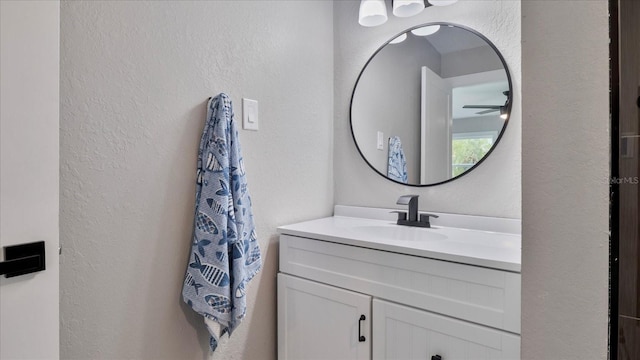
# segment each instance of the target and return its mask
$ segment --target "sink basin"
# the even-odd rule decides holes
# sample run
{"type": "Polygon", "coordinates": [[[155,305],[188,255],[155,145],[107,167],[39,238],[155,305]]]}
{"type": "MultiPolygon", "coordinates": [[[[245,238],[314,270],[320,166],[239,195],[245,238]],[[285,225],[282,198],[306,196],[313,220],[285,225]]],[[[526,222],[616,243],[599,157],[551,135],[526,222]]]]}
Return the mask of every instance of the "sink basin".
{"type": "Polygon", "coordinates": [[[412,241],[432,241],[445,240],[449,237],[445,235],[436,232],[439,230],[432,228],[425,228],[404,226],[393,224],[387,225],[377,225],[357,226],[353,227],[354,230],[371,237],[412,241]]]}

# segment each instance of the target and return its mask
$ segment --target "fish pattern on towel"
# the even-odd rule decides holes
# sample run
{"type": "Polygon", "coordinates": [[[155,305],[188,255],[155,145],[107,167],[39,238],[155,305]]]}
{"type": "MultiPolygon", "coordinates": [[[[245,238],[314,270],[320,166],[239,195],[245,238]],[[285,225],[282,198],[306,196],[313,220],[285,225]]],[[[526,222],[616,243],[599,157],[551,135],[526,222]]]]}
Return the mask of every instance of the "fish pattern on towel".
{"type": "Polygon", "coordinates": [[[207,163],[207,170],[209,171],[220,172],[224,171],[224,169],[220,164],[218,160],[215,157],[213,153],[209,153],[207,163]]]}
{"type": "Polygon", "coordinates": [[[185,278],[185,285],[189,286],[193,286],[195,290],[196,294],[198,294],[198,292],[199,288],[203,287],[203,285],[196,283],[193,277],[190,273],[187,273],[186,277],[185,278]]]}
{"type": "MultiPolygon", "coordinates": [[[[182,292],[184,301],[197,313],[220,324],[222,334],[231,334],[245,316],[247,285],[260,269],[262,264],[258,239],[255,229],[251,200],[248,189],[244,162],[241,153],[238,134],[229,97],[223,93],[209,100],[206,121],[199,148],[196,175],[196,203],[190,254],[182,292]]],[[[213,351],[218,344],[217,337],[221,334],[215,334],[211,328],[207,326],[211,336],[210,345],[213,351]]]]}
{"type": "Polygon", "coordinates": [[[221,269],[217,267],[206,263],[202,264],[198,255],[194,254],[194,262],[189,264],[190,267],[195,268],[199,270],[203,278],[209,283],[216,286],[220,287],[229,285],[229,275],[221,269]]]}
{"type": "Polygon", "coordinates": [[[231,309],[231,301],[226,297],[212,294],[205,296],[205,301],[216,311],[222,313],[228,313],[231,309]]]}
{"type": "Polygon", "coordinates": [[[202,212],[198,212],[197,218],[196,225],[198,229],[208,234],[216,234],[218,233],[218,229],[216,225],[212,219],[206,214],[202,212]]]}

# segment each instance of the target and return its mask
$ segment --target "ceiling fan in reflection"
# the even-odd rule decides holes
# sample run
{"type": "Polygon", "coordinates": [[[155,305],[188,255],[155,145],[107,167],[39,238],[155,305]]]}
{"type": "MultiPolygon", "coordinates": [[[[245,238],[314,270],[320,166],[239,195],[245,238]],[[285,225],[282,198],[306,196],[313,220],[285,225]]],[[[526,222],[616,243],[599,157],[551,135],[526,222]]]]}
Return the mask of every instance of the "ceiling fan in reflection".
{"type": "Polygon", "coordinates": [[[508,97],[504,105],[464,105],[463,108],[468,109],[486,109],[475,114],[482,115],[498,111],[500,112],[500,118],[506,119],[508,115],[507,113],[507,109],[509,101],[509,90],[503,92],[504,95],[508,97]]]}

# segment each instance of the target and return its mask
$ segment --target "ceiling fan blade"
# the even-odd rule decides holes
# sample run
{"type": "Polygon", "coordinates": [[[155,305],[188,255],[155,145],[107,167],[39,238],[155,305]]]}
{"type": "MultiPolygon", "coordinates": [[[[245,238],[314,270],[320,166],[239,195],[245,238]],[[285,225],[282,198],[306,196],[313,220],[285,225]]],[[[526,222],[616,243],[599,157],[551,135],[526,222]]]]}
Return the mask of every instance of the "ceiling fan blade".
{"type": "Polygon", "coordinates": [[[499,109],[487,109],[489,110],[484,110],[476,113],[476,114],[481,115],[499,111],[499,109]]]}
{"type": "Polygon", "coordinates": [[[501,106],[502,105],[464,105],[463,108],[472,109],[494,109],[499,110],[501,106]]]}

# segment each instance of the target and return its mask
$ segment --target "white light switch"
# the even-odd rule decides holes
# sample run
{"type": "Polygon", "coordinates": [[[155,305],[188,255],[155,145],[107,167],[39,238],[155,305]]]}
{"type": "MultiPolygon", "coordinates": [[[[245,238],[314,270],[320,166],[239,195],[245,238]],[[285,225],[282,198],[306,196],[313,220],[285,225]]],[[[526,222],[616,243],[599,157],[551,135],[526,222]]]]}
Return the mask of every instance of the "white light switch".
{"type": "Polygon", "coordinates": [[[244,98],[242,99],[243,119],[243,129],[248,130],[252,130],[257,131],[259,128],[258,103],[258,101],[244,98]]]}
{"type": "Polygon", "coordinates": [[[384,148],[384,136],[383,132],[379,131],[377,133],[377,149],[379,150],[383,150],[384,148]]]}

